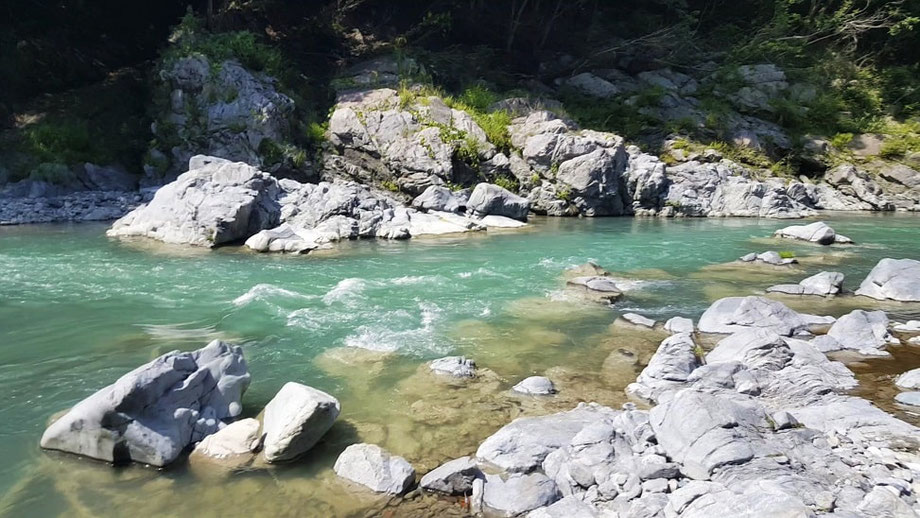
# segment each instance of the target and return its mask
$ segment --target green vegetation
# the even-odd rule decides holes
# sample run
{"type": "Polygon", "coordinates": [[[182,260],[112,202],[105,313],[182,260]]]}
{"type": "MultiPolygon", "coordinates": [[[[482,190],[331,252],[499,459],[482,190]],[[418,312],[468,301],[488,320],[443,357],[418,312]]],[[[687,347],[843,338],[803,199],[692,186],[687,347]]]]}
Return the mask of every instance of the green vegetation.
{"type": "Polygon", "coordinates": [[[492,183],[509,191],[517,193],[520,189],[520,185],[516,178],[504,175],[500,175],[492,179],[492,183]]]}
{"type": "Polygon", "coordinates": [[[904,158],[908,153],[915,152],[920,152],[920,121],[912,121],[912,122],[900,124],[896,123],[890,123],[885,127],[885,131],[889,136],[883,143],[881,150],[881,156],[888,158],[904,158]]]}
{"type": "Polygon", "coordinates": [[[778,254],[782,259],[791,259],[796,257],[795,253],[791,251],[779,251],[778,254]]]}
{"type": "Polygon", "coordinates": [[[385,180],[380,183],[382,187],[387,190],[395,193],[400,192],[400,188],[396,182],[391,180],[385,180]]]}
{"type": "Polygon", "coordinates": [[[838,133],[831,138],[829,142],[832,147],[839,151],[845,151],[853,140],[855,134],[849,133],[838,133]]]}

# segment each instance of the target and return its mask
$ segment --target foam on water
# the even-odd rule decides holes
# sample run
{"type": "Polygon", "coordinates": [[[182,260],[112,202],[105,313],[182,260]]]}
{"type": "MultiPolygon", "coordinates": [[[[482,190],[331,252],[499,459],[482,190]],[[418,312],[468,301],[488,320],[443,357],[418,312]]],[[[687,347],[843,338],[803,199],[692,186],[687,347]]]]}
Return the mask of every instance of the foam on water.
{"type": "Polygon", "coordinates": [[[309,300],[314,298],[294,291],[270,284],[263,283],[255,285],[244,294],[239,296],[232,301],[233,305],[239,307],[245,306],[253,302],[262,301],[269,301],[277,299],[294,299],[309,300]]]}
{"type": "Polygon", "coordinates": [[[340,281],[321,298],[325,304],[330,306],[337,303],[341,303],[347,306],[352,306],[357,304],[362,296],[362,294],[369,284],[366,280],[359,278],[347,278],[340,281]]]}
{"type": "Polygon", "coordinates": [[[436,330],[437,324],[443,313],[442,307],[430,302],[418,302],[418,312],[414,313],[404,310],[398,310],[380,315],[376,322],[359,326],[356,331],[344,339],[344,345],[379,352],[396,352],[425,355],[446,353],[451,349],[439,340],[436,330]]]}

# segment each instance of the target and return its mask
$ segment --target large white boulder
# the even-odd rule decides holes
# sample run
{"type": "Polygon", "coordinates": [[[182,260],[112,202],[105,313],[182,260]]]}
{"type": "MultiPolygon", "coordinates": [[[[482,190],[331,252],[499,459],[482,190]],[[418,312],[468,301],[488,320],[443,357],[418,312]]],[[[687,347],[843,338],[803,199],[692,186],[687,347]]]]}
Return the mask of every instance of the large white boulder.
{"type": "Polygon", "coordinates": [[[263,454],[267,461],[275,462],[292,460],[312,448],[332,426],[340,412],[340,405],[337,399],[324,392],[308,386],[288,381],[264,409],[264,424],[265,440],[263,454]]]}
{"type": "Polygon", "coordinates": [[[856,294],[881,300],[888,299],[907,302],[913,302],[920,301],[920,261],[909,259],[896,259],[886,258],[879,261],[861,284],[856,294]]]}
{"type": "Polygon", "coordinates": [[[180,176],[173,182],[160,188],[149,203],[139,207],[115,222],[106,234],[113,237],[146,237],[170,243],[210,247],[243,240],[262,230],[276,226],[279,220],[280,210],[277,199],[280,192],[278,182],[269,174],[241,162],[232,162],[218,158],[197,156],[190,161],[190,170],[180,176]]]}
{"type": "Polygon", "coordinates": [[[845,238],[839,239],[835,231],[824,222],[816,222],[806,225],[796,225],[785,227],[774,232],[774,237],[801,240],[826,245],[842,242],[850,242],[845,238]]]}
{"type": "Polygon", "coordinates": [[[888,332],[889,322],[887,315],[881,311],[873,311],[855,310],[850,313],[840,317],[831,327],[826,335],[818,337],[813,342],[820,351],[827,352],[837,350],[855,350],[870,354],[877,350],[884,349],[887,344],[897,344],[898,340],[888,332]]]}
{"type": "Polygon", "coordinates": [[[126,374],[113,383],[80,402],[46,429],[41,439],[42,448],[64,451],[110,462],[121,463],[133,461],[162,467],[175,460],[188,446],[219,430],[220,422],[237,416],[242,412],[241,398],[249,383],[250,377],[242,351],[239,347],[216,340],[194,352],[170,352],[126,374]]]}
{"type": "Polygon", "coordinates": [[[794,295],[832,296],[836,295],[840,292],[844,278],[843,274],[839,272],[828,272],[824,271],[804,279],[797,284],[782,284],[769,287],[766,291],[794,295]]]}
{"type": "Polygon", "coordinates": [[[404,458],[392,455],[378,446],[363,443],[348,446],[335,462],[334,471],[339,476],[367,487],[376,492],[397,495],[403,494],[415,482],[415,470],[404,458]]]}
{"type": "Polygon", "coordinates": [[[246,418],[232,423],[215,433],[206,437],[196,445],[193,451],[193,455],[199,455],[216,459],[226,459],[241,456],[246,456],[258,450],[262,443],[261,424],[256,418],[246,418]]]}

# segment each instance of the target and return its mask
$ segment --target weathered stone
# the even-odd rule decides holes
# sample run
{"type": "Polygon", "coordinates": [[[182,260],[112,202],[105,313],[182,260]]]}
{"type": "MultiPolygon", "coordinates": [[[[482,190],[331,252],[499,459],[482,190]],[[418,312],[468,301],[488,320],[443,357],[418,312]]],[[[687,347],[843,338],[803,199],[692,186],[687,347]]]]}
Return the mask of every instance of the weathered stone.
{"type": "Polygon", "coordinates": [[[903,373],[896,378],[895,383],[898,387],[905,389],[911,389],[913,390],[920,389],[920,367],[903,373]]]}
{"type": "Polygon", "coordinates": [[[834,319],[830,317],[822,317],[797,313],[779,302],[760,297],[748,296],[750,297],[730,297],[721,299],[713,303],[700,318],[698,326],[700,331],[707,333],[717,333],[730,334],[751,327],[767,328],[785,336],[803,332],[815,326],[824,326],[832,324],[834,319]]]}
{"type": "Polygon", "coordinates": [[[633,325],[643,327],[650,328],[654,328],[657,323],[656,321],[647,317],[633,313],[626,313],[622,315],[623,319],[633,325]]]}
{"type": "Polygon", "coordinates": [[[209,435],[196,445],[192,454],[218,459],[226,459],[238,456],[247,456],[258,450],[262,445],[261,424],[257,419],[247,418],[232,423],[213,434],[209,435]]]}
{"type": "Polygon", "coordinates": [[[663,392],[679,388],[685,383],[692,372],[703,363],[697,353],[697,346],[689,333],[674,334],[661,342],[658,349],[638,377],[635,383],[629,385],[626,390],[630,394],[647,401],[657,401],[663,392]]]}
{"type": "Polygon", "coordinates": [[[861,284],[856,294],[881,300],[888,299],[909,302],[920,301],[920,261],[909,259],[894,259],[886,258],[879,261],[861,284]]]}
{"type": "Polygon", "coordinates": [[[429,211],[429,210],[449,212],[461,212],[465,211],[467,203],[467,197],[446,187],[437,185],[431,185],[424,192],[412,201],[412,206],[421,210],[429,211]]]}
{"type": "Polygon", "coordinates": [[[487,475],[485,481],[483,503],[485,507],[501,516],[513,517],[541,507],[548,506],[563,497],[554,482],[543,474],[534,473],[532,474],[513,474],[504,479],[498,475],[487,475]]]}
{"type": "Polygon", "coordinates": [[[484,217],[490,215],[504,216],[521,221],[526,221],[530,203],[527,199],[520,197],[503,188],[496,185],[485,183],[480,183],[474,189],[467,203],[468,211],[478,217],[484,217]]]}
{"type": "Polygon", "coordinates": [[[903,392],[899,393],[895,396],[895,400],[899,403],[916,407],[920,407],[920,391],[912,391],[910,392],[903,392]]]}
{"type": "Polygon", "coordinates": [[[241,398],[249,383],[250,377],[241,348],[217,340],[194,352],[170,352],[124,375],[114,383],[80,402],[46,429],[41,440],[41,447],[73,453],[115,463],[134,461],[162,467],[175,460],[186,447],[219,430],[219,421],[237,417],[242,411],[241,398]]]}
{"type": "Polygon", "coordinates": [[[829,245],[838,242],[836,232],[824,222],[816,222],[806,225],[794,225],[780,229],[774,232],[774,237],[777,237],[807,241],[817,243],[823,245],[829,245]]]}
{"type": "Polygon", "coordinates": [[[664,329],[672,334],[687,333],[692,333],[694,330],[694,324],[692,319],[681,317],[673,317],[664,324],[664,329]]]}
{"type": "Polygon", "coordinates": [[[338,476],[367,487],[373,491],[395,495],[400,495],[406,492],[415,481],[415,469],[402,457],[392,455],[375,445],[362,443],[349,446],[340,455],[334,464],[334,471],[338,476]]]}
{"type": "Polygon", "coordinates": [[[840,292],[844,278],[844,274],[837,272],[821,272],[800,281],[799,284],[786,284],[771,286],[765,291],[782,293],[794,295],[833,296],[840,292]]]}
{"type": "Polygon", "coordinates": [[[867,312],[863,310],[855,310],[850,313],[839,318],[831,327],[826,336],[819,340],[819,349],[825,352],[842,349],[861,351],[876,349],[883,349],[886,345],[899,342],[888,331],[889,320],[884,312],[880,311],[867,312]]]}
{"type": "Polygon", "coordinates": [[[142,236],[170,243],[210,247],[245,239],[261,230],[273,227],[278,224],[280,210],[277,200],[280,190],[277,181],[269,175],[243,163],[211,158],[206,163],[183,174],[174,182],[159,189],[149,203],[138,208],[114,223],[106,234],[113,237],[142,236]]]}
{"type": "Polygon", "coordinates": [[[557,392],[555,387],[552,381],[545,377],[539,376],[530,376],[517,384],[513,387],[513,391],[518,393],[530,395],[549,395],[557,392]]]}
{"type": "Polygon", "coordinates": [[[287,382],[264,408],[264,426],[265,436],[263,456],[270,462],[278,462],[292,460],[311,449],[331,427],[340,412],[340,405],[338,400],[322,391],[297,383],[287,382]]]}

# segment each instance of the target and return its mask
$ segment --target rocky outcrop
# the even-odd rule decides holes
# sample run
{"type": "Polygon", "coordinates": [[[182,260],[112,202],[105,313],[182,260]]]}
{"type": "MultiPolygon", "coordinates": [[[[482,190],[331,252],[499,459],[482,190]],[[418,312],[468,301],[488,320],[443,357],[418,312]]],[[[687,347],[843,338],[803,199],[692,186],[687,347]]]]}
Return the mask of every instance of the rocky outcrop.
{"type": "Polygon", "coordinates": [[[920,301],[920,261],[909,259],[894,259],[886,258],[879,261],[861,284],[856,294],[880,300],[892,300],[908,302],[920,301]]]}
{"type": "Polygon", "coordinates": [[[729,334],[751,328],[769,329],[783,336],[791,336],[797,334],[808,333],[810,329],[828,326],[834,322],[833,317],[823,317],[797,313],[780,302],[760,297],[751,296],[747,297],[729,297],[717,300],[701,316],[698,324],[699,330],[706,333],[729,334]]]}
{"type": "Polygon", "coordinates": [[[265,435],[263,454],[266,460],[270,462],[290,461],[310,450],[326,433],[332,426],[339,414],[341,408],[338,400],[326,393],[299,383],[287,382],[266,406],[264,413],[264,431],[265,435]]]}
{"type": "Polygon", "coordinates": [[[699,354],[700,350],[689,333],[678,333],[662,341],[655,354],[637,378],[636,382],[631,384],[626,388],[626,392],[630,395],[645,401],[656,401],[662,392],[686,382],[690,374],[703,363],[699,354]]]}
{"type": "Polygon", "coordinates": [[[150,202],[136,209],[114,223],[106,234],[112,237],[147,237],[170,243],[210,247],[243,240],[260,230],[277,226],[279,211],[277,199],[280,189],[277,181],[268,174],[246,164],[208,157],[196,156],[189,163],[190,170],[171,183],[158,190],[150,202]]]}
{"type": "Polygon", "coordinates": [[[224,421],[239,416],[242,410],[241,398],[249,384],[250,377],[241,348],[216,340],[194,352],[170,352],[124,375],[115,382],[80,402],[46,429],[40,442],[43,448],[63,451],[115,463],[136,462],[163,467],[172,462],[189,446],[218,431],[224,421]]]}
{"type": "Polygon", "coordinates": [[[553,480],[540,473],[526,474],[516,473],[504,478],[498,475],[486,475],[482,500],[483,506],[498,516],[512,517],[521,515],[534,509],[552,504],[562,496],[553,480]]]}
{"type": "Polygon", "coordinates": [[[106,221],[118,219],[143,203],[145,194],[137,192],[97,191],[72,192],[74,193],[34,197],[29,196],[4,198],[0,195],[0,225],[11,225],[40,223],[106,221]]]}
{"type": "Polygon", "coordinates": [[[278,148],[291,139],[294,108],[294,101],[278,91],[276,81],[267,75],[251,71],[235,60],[213,63],[204,55],[196,54],[163,63],[158,75],[159,86],[168,100],[160,106],[153,127],[155,144],[148,154],[145,167],[147,183],[158,184],[168,182],[180,173],[193,155],[204,154],[246,163],[263,170],[270,170],[274,163],[268,148],[278,148]]]}
{"type": "Polygon", "coordinates": [[[365,184],[395,186],[400,192],[412,196],[418,196],[430,186],[452,184],[469,185],[479,176],[471,164],[489,160],[495,154],[494,147],[489,143],[483,130],[466,112],[448,107],[440,97],[419,95],[401,99],[397,90],[384,88],[375,90],[340,94],[330,120],[327,137],[337,154],[326,154],[324,166],[326,174],[358,181],[365,184]]]}
{"type": "Polygon", "coordinates": [[[340,455],[334,464],[334,471],[338,476],[366,487],[375,492],[398,495],[405,493],[415,481],[415,469],[402,457],[392,455],[375,445],[362,443],[349,446],[340,455]]]}
{"type": "Polygon", "coordinates": [[[887,345],[900,343],[888,332],[889,322],[887,315],[881,311],[873,311],[855,310],[850,313],[841,317],[831,326],[826,335],[817,337],[813,342],[820,351],[827,352],[838,350],[854,350],[867,355],[883,355],[882,351],[887,345]]]}
{"type": "Polygon", "coordinates": [[[782,293],[792,295],[803,295],[827,297],[837,295],[841,291],[844,275],[839,272],[821,272],[800,281],[798,284],[782,284],[769,287],[766,291],[770,293],[782,293]]]}

